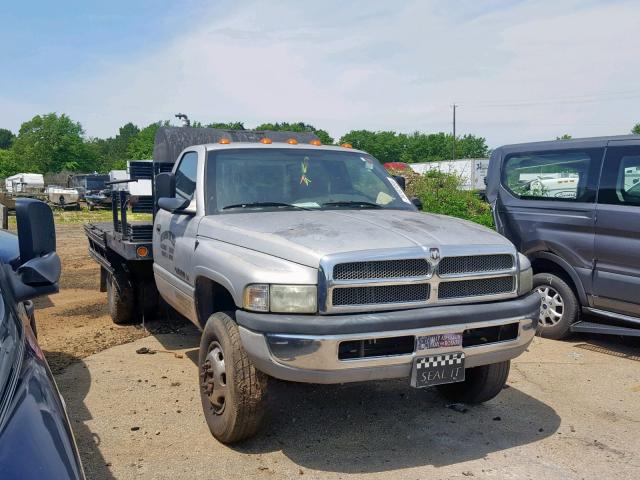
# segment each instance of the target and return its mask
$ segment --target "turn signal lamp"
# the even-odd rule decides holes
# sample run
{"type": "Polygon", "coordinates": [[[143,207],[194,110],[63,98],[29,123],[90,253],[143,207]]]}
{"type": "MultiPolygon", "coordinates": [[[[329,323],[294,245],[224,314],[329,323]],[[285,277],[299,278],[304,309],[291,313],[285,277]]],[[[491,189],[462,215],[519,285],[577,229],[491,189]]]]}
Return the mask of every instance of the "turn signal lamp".
{"type": "Polygon", "coordinates": [[[294,145],[298,144],[298,141],[294,138],[289,138],[287,141],[288,144],[294,145]]]}
{"type": "Polygon", "coordinates": [[[265,137],[260,139],[260,143],[265,144],[272,144],[272,140],[269,138],[265,137]]]}
{"type": "Polygon", "coordinates": [[[340,146],[344,148],[353,148],[352,144],[348,143],[342,143],[340,146]]]}
{"type": "Polygon", "coordinates": [[[226,138],[221,138],[219,141],[220,144],[229,144],[231,143],[230,139],[226,138]]]}
{"type": "Polygon", "coordinates": [[[147,247],[143,246],[139,246],[138,248],[137,246],[136,252],[139,257],[147,257],[149,254],[149,250],[147,247]]]}
{"type": "Polygon", "coordinates": [[[317,146],[321,146],[322,144],[320,140],[318,139],[314,139],[309,142],[312,145],[317,146]]]}

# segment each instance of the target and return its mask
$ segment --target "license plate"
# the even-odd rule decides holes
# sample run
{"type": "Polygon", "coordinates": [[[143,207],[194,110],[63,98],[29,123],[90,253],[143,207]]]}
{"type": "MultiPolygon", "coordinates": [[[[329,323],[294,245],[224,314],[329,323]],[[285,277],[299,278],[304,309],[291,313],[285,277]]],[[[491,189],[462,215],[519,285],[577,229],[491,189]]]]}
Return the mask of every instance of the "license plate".
{"type": "Polygon", "coordinates": [[[413,365],[411,377],[411,386],[418,388],[428,387],[437,385],[464,381],[465,375],[464,361],[465,357],[463,352],[453,352],[430,356],[415,358],[413,365]]]}
{"type": "Polygon", "coordinates": [[[446,334],[441,334],[421,336],[416,337],[416,351],[440,348],[461,347],[462,345],[462,333],[450,333],[446,334]]]}

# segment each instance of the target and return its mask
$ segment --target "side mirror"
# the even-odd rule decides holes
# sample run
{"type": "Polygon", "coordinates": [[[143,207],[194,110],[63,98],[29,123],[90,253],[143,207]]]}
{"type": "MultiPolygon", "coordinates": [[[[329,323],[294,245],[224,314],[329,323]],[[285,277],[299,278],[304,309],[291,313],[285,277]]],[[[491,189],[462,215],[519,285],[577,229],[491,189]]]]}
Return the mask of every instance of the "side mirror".
{"type": "Polygon", "coordinates": [[[168,172],[170,173],[162,173],[158,174],[155,178],[155,198],[159,199],[164,198],[171,198],[175,197],[175,174],[168,172]]]}
{"type": "Polygon", "coordinates": [[[420,198],[416,197],[412,197],[411,199],[411,203],[419,210],[422,211],[423,207],[423,203],[420,198]]]}
{"type": "Polygon", "coordinates": [[[398,184],[403,191],[406,189],[406,180],[404,176],[396,175],[394,175],[393,178],[398,184]]]}
{"type": "MultiPolygon", "coordinates": [[[[157,204],[159,208],[168,211],[172,213],[179,213],[187,208],[191,202],[191,201],[187,199],[163,197],[157,200],[157,204]]],[[[193,213],[191,212],[183,212],[186,213],[193,213]]]]}
{"type": "Polygon", "coordinates": [[[61,263],[56,251],[56,237],[52,211],[45,203],[32,199],[22,198],[16,200],[16,212],[18,236],[20,255],[19,265],[16,271],[9,265],[5,265],[16,301],[25,301],[41,296],[57,292],[61,269],[61,263]]]}
{"type": "Polygon", "coordinates": [[[27,198],[20,198],[16,200],[16,216],[20,255],[20,263],[23,264],[34,258],[56,251],[56,239],[55,228],[52,211],[48,205],[41,201],[27,198]]]}

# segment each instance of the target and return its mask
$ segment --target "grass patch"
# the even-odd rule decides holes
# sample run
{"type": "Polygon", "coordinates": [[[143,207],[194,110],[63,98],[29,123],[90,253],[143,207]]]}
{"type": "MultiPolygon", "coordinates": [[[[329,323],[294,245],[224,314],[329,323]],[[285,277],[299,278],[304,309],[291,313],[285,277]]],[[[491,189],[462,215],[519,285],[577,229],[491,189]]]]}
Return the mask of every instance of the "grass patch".
{"type": "MultiPolygon", "coordinates": [[[[98,209],[90,211],[84,206],[79,210],[64,209],[52,207],[55,225],[66,225],[81,224],[99,222],[111,222],[113,218],[111,209],[98,209]]],[[[152,215],[145,213],[134,213],[127,211],[127,221],[152,221],[152,215]]],[[[9,217],[9,227],[15,228],[16,224],[16,217],[13,215],[9,217]]]]}

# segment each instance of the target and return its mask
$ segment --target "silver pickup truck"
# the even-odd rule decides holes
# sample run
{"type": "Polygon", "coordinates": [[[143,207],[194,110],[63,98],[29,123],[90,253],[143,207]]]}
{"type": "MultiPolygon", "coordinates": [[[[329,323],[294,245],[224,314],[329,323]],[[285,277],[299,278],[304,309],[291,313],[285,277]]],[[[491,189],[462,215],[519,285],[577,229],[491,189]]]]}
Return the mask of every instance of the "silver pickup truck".
{"type": "Polygon", "coordinates": [[[477,404],[497,396],[507,380],[510,361],[525,350],[535,334],[541,299],[532,289],[531,263],[505,238],[486,228],[459,219],[419,212],[403,191],[401,182],[390,176],[370,154],[346,146],[323,146],[313,135],[276,132],[232,132],[208,129],[164,129],[159,130],[154,153],[155,206],[151,238],[127,237],[121,221],[99,241],[98,225],[87,226],[93,256],[100,262],[115,321],[130,319],[150,305],[154,287],[167,303],[202,329],[199,358],[200,389],[204,415],[213,435],[222,442],[236,442],[254,435],[261,425],[269,376],[295,382],[335,383],[404,378],[414,387],[436,387],[450,400],[477,404]]]}

